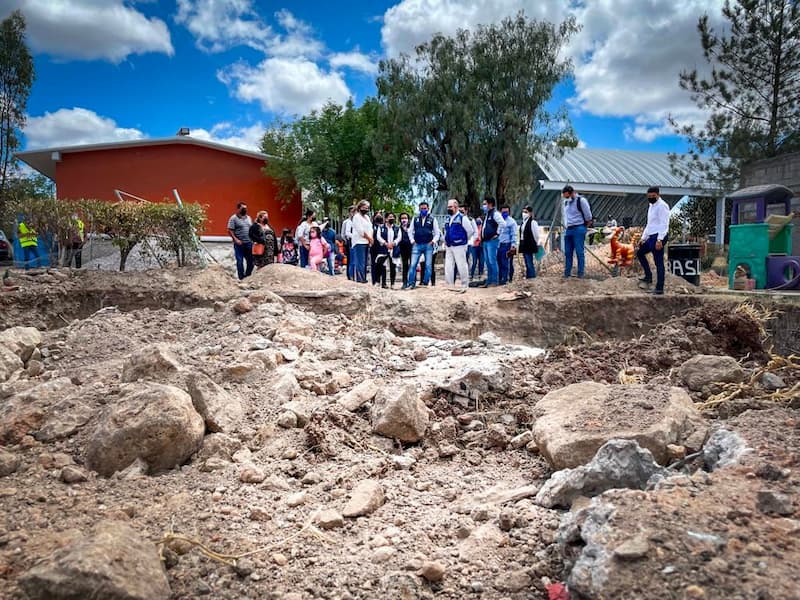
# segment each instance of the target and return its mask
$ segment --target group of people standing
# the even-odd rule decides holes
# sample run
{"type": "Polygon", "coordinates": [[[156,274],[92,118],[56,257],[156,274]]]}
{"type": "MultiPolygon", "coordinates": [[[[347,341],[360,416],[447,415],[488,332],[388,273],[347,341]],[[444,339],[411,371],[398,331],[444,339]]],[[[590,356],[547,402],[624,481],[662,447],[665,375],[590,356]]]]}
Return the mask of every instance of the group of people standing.
{"type": "Polygon", "coordinates": [[[428,202],[423,201],[418,204],[418,212],[414,217],[404,212],[399,214],[399,221],[393,212],[377,212],[370,218],[370,205],[367,199],[350,208],[349,216],[342,224],[341,234],[349,251],[348,278],[363,283],[367,283],[367,264],[370,268],[372,283],[384,287],[395,287],[398,265],[402,268],[402,289],[414,289],[417,285],[417,269],[420,269],[420,284],[424,286],[435,284],[435,261],[438,249],[443,246],[445,254],[445,282],[452,287],[459,278],[461,291],[466,291],[476,273],[482,278],[485,267],[488,276],[482,287],[491,287],[510,283],[514,273],[513,258],[519,251],[525,258],[526,278],[536,277],[534,258],[540,243],[539,228],[530,205],[523,210],[523,222],[521,228],[510,215],[510,208],[504,205],[497,212],[494,197],[485,197],[482,214],[473,218],[455,197],[448,201],[446,217],[442,228],[431,214],[428,202]]]}

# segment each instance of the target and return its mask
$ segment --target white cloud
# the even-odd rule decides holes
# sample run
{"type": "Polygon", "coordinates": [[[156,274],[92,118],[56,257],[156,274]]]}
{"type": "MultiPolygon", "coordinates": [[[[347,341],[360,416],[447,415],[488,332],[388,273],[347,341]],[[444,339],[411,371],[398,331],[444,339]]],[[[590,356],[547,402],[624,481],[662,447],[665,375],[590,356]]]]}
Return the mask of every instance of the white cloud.
{"type": "Polygon", "coordinates": [[[453,34],[456,30],[494,22],[523,10],[530,17],[558,22],[572,13],[583,28],[571,41],[567,51],[574,59],[576,96],[571,103],[572,109],[599,116],[630,117],[636,122],[625,131],[629,139],[648,142],[673,132],[666,122],[668,113],[682,122],[702,122],[705,116],[678,85],[678,76],[681,70],[705,67],[697,27],[698,17],[707,12],[712,24],[720,26],[722,0],[676,0],[672,2],[632,0],[596,0],[570,3],[559,0],[403,0],[384,13],[381,41],[388,56],[393,57],[402,52],[412,52],[415,46],[426,41],[437,32],[453,34]]]}
{"type": "Polygon", "coordinates": [[[89,60],[100,59],[118,63],[130,55],[154,52],[172,56],[174,52],[169,31],[165,23],[157,18],[149,18],[122,0],[3,0],[0,18],[14,10],[20,8],[27,19],[27,32],[32,49],[59,58],[89,60]]]}
{"type": "Polygon", "coordinates": [[[568,3],[563,0],[403,0],[385,12],[381,34],[384,48],[389,57],[394,57],[403,52],[411,54],[416,46],[428,40],[436,33],[454,34],[457,30],[497,22],[506,17],[514,16],[521,10],[530,17],[558,22],[564,19],[568,3]]]}
{"type": "Polygon", "coordinates": [[[376,60],[368,55],[361,52],[357,49],[347,52],[334,53],[328,59],[332,68],[346,68],[372,75],[378,74],[378,66],[376,60]]]}
{"type": "Polygon", "coordinates": [[[113,119],[101,116],[90,110],[78,107],[70,109],[63,108],[51,113],[47,112],[42,116],[28,118],[24,132],[27,150],[50,147],[66,146],[119,141],[140,139],[146,137],[144,133],[138,129],[119,127],[113,119]]]}
{"type": "Polygon", "coordinates": [[[202,128],[190,129],[190,136],[199,139],[213,141],[248,150],[260,152],[261,141],[267,128],[263,123],[259,122],[250,126],[244,127],[240,127],[228,122],[223,122],[213,126],[210,131],[202,128]]]}
{"type": "Polygon", "coordinates": [[[178,11],[175,17],[177,23],[185,26],[195,37],[197,46],[202,49],[211,52],[220,52],[236,46],[248,46],[262,50],[274,36],[272,29],[265,23],[254,9],[252,0],[177,0],[178,11]]]}
{"type": "Polygon", "coordinates": [[[259,102],[264,110],[287,114],[303,114],[311,110],[321,108],[328,100],[343,103],[352,95],[341,74],[335,71],[327,72],[323,70],[314,62],[301,58],[268,58],[255,67],[244,63],[234,65],[218,73],[219,79],[231,87],[236,98],[246,102],[259,102]]]}
{"type": "Polygon", "coordinates": [[[310,25],[296,18],[290,11],[283,9],[275,14],[276,20],[287,33],[278,35],[270,42],[267,48],[267,53],[272,56],[295,58],[299,57],[312,58],[318,58],[324,53],[325,47],[323,43],[314,36],[314,32],[310,25]]]}

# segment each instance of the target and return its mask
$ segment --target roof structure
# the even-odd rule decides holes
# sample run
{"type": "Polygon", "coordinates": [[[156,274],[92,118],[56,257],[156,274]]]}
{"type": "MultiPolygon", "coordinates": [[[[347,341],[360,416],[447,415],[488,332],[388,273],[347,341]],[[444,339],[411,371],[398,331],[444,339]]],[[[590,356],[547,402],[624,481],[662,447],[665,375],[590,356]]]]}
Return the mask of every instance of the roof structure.
{"type": "Polygon", "coordinates": [[[537,161],[537,175],[538,185],[531,196],[530,201],[540,222],[552,222],[560,205],[561,189],[568,183],[589,200],[596,221],[603,221],[613,216],[619,223],[628,218],[633,225],[644,225],[648,205],[645,199],[647,188],[651,186],[659,186],[663,199],[673,206],[684,196],[705,196],[711,193],[700,188],[685,185],[679,177],[673,173],[668,154],[636,151],[577,148],[567,150],[560,156],[554,155],[540,156],[537,161]]]}
{"type": "Polygon", "coordinates": [[[221,151],[255,158],[266,161],[270,156],[265,154],[207,140],[204,140],[185,135],[165,138],[145,139],[83,145],[54,147],[20,152],[16,153],[16,157],[50,179],[55,180],[56,166],[63,154],[115,149],[158,146],[162,145],[183,144],[205,147],[221,151]]]}

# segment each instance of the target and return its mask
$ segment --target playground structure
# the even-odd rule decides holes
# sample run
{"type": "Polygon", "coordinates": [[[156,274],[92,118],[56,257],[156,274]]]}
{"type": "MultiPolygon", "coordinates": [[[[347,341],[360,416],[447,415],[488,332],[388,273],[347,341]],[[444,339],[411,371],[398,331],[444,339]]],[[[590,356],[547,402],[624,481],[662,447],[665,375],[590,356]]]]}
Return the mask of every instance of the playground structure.
{"type": "Polygon", "coordinates": [[[792,256],[792,223],[791,202],[794,192],[781,185],[762,185],[740,189],[727,197],[732,203],[729,251],[729,288],[742,289],[742,277],[737,276],[737,270],[745,272],[749,285],[745,284],[745,288],[776,290],[800,290],[800,256],[792,256]]]}

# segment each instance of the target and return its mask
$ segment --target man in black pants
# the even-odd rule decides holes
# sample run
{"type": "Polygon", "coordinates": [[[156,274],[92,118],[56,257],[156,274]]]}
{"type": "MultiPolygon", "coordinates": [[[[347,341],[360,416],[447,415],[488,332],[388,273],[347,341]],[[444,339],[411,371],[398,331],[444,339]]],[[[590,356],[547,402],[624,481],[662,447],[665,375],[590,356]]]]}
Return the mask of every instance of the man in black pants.
{"type": "Polygon", "coordinates": [[[644,270],[644,276],[639,281],[644,285],[650,285],[652,281],[652,272],[648,263],[647,254],[652,253],[656,269],[656,285],[651,293],[655,295],[663,295],[665,277],[664,250],[668,237],[670,210],[668,205],[660,196],[660,187],[653,186],[648,189],[647,196],[649,204],[647,222],[637,252],[637,256],[644,270]]]}
{"type": "Polygon", "coordinates": [[[398,245],[401,260],[403,283],[402,288],[407,289],[408,273],[411,259],[412,247],[409,236],[408,229],[410,225],[410,216],[404,212],[400,214],[400,235],[398,245]]]}

